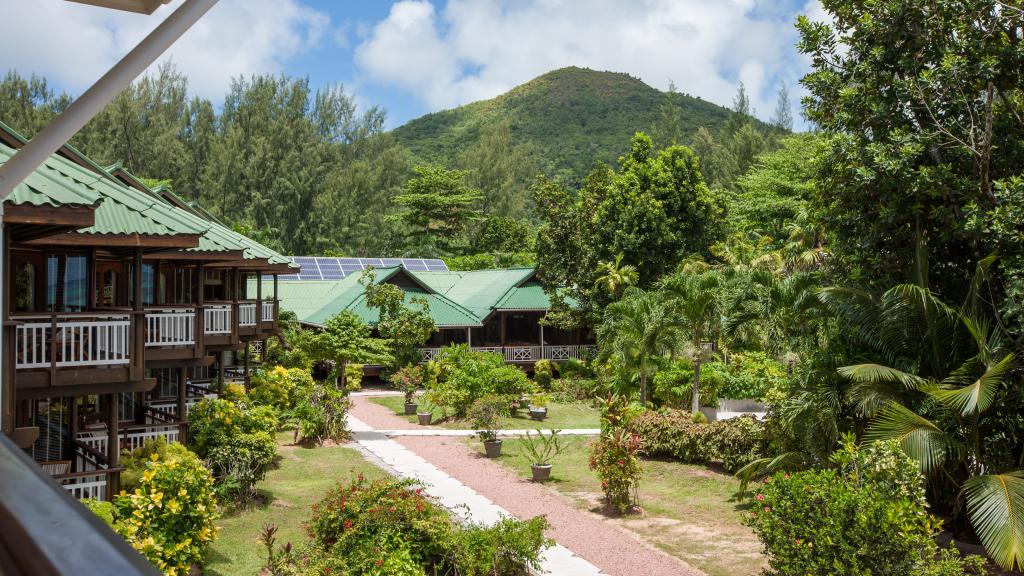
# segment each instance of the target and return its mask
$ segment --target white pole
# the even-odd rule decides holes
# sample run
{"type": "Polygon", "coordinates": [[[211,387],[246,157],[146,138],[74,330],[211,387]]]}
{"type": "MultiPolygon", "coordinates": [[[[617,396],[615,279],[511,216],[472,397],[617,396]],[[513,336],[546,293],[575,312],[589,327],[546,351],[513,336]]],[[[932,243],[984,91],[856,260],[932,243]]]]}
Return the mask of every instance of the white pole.
{"type": "Polygon", "coordinates": [[[218,0],[184,0],[186,1],[62,113],[0,167],[0,202],[4,199],[39,166],[78,132],[118,94],[132,82],[215,4],[218,0]]]}

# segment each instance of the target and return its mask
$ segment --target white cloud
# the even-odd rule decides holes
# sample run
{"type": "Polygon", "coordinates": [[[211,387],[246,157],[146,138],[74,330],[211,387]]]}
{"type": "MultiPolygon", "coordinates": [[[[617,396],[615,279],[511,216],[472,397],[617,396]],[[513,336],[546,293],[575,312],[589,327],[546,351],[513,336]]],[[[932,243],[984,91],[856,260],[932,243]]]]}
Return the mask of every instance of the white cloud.
{"type": "MultiPolygon", "coordinates": [[[[0,11],[9,25],[0,39],[0,49],[7,60],[0,68],[14,68],[23,74],[39,73],[69,92],[79,93],[94,82],[181,3],[175,1],[149,17],[117,12],[59,0],[0,0],[0,11]]],[[[172,59],[189,78],[191,90],[199,95],[220,100],[234,76],[280,72],[287,60],[319,44],[330,28],[329,17],[294,0],[222,0],[174,45],[160,60],[172,59]]]]}
{"type": "Polygon", "coordinates": [[[744,82],[758,115],[766,118],[774,111],[777,88],[785,80],[792,93],[807,64],[793,49],[797,36],[793,26],[794,14],[779,15],[780,10],[764,10],[775,14],[757,17],[756,0],[518,0],[451,0],[440,12],[427,0],[403,0],[394,4],[387,18],[377,24],[356,48],[356,62],[367,81],[398,87],[416,95],[430,109],[450,108],[474,100],[492,97],[549,70],[571,65],[629,73],[660,89],[666,89],[671,78],[679,90],[724,105],[730,105],[740,80],[744,82]]]}

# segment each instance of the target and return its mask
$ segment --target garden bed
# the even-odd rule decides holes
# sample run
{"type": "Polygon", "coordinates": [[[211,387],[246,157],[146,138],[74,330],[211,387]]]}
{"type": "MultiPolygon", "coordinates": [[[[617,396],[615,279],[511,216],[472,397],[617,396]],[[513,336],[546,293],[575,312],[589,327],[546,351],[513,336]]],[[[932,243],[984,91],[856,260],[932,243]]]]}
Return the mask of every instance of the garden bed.
{"type": "MultiPolygon", "coordinates": [[[[640,486],[640,501],[643,511],[639,516],[609,517],[610,521],[628,529],[650,544],[705,572],[708,576],[755,575],[766,565],[761,553],[761,545],[751,530],[740,523],[744,506],[731,499],[738,487],[738,481],[732,476],[704,467],[657,460],[644,460],[644,473],[640,486]]],[[[600,514],[604,513],[600,484],[588,466],[590,438],[565,437],[561,439],[564,451],[553,460],[552,478],[546,485],[569,498],[579,507],[600,514]]],[[[506,439],[503,454],[497,461],[511,468],[525,479],[531,475],[528,459],[520,452],[520,439],[506,439]]],[[[479,449],[479,442],[473,442],[475,449],[479,449]]]]}
{"type": "Polygon", "coordinates": [[[265,480],[259,483],[260,502],[246,509],[227,514],[217,523],[221,530],[207,555],[204,567],[204,574],[230,576],[241,574],[258,574],[266,557],[265,550],[257,540],[264,524],[276,524],[279,528],[277,535],[279,543],[291,542],[297,545],[305,543],[307,538],[303,524],[309,519],[311,507],[339,482],[348,482],[355,474],[363,474],[369,479],[384,477],[385,473],[367,461],[356,450],[340,446],[324,446],[316,448],[305,448],[292,444],[293,431],[278,433],[278,466],[268,472],[265,480]]]}
{"type": "MultiPolygon", "coordinates": [[[[505,419],[504,429],[584,429],[599,428],[599,410],[585,403],[552,403],[548,405],[548,417],[541,421],[531,420],[526,409],[518,410],[516,416],[505,419]]],[[[368,397],[371,402],[385,407],[414,426],[418,422],[415,415],[408,416],[404,414],[404,399],[399,396],[368,397]]],[[[443,416],[441,410],[434,408],[432,425],[450,429],[472,429],[471,423],[466,420],[440,420],[443,416]]]]}

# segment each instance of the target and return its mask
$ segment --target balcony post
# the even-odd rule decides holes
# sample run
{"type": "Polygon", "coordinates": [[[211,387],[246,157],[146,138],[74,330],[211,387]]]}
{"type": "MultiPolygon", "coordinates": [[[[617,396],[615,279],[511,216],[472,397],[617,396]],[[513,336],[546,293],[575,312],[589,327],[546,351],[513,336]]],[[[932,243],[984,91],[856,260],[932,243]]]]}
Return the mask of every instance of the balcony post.
{"type": "Polygon", "coordinates": [[[540,342],[540,358],[543,359],[544,357],[544,324],[541,322],[539,322],[540,342]]]}
{"type": "Polygon", "coordinates": [[[178,369],[177,405],[178,422],[182,422],[186,420],[186,407],[187,383],[186,368],[182,367],[178,369]]]}
{"type": "Polygon", "coordinates": [[[244,368],[245,373],[244,380],[244,386],[246,391],[249,391],[250,385],[250,364],[249,341],[245,341],[243,346],[244,368]]]}
{"type": "Polygon", "coordinates": [[[229,274],[232,302],[231,342],[236,345],[239,341],[239,334],[240,316],[238,282],[238,272],[237,268],[233,268],[227,273],[229,274]]]}
{"type": "Polygon", "coordinates": [[[278,274],[273,274],[273,294],[274,306],[273,325],[276,330],[278,328],[279,318],[279,305],[278,282],[278,274]]]}
{"type": "Polygon", "coordinates": [[[204,265],[201,261],[197,264],[196,273],[196,313],[194,326],[195,330],[195,357],[200,358],[204,356],[205,326],[205,270],[204,265]]]}
{"type": "Polygon", "coordinates": [[[257,331],[260,330],[263,320],[263,308],[262,285],[262,273],[258,270],[255,274],[256,282],[257,317],[257,331]]]}
{"type": "Polygon", "coordinates": [[[225,377],[224,373],[225,367],[225,361],[224,363],[225,354],[223,351],[219,351],[216,356],[217,368],[217,384],[218,394],[222,396],[224,393],[225,377]]]}
{"type": "Polygon", "coordinates": [[[134,254],[133,275],[133,284],[132,288],[133,294],[133,320],[132,325],[134,329],[131,365],[132,380],[136,381],[144,379],[145,363],[144,355],[145,345],[145,311],[142,299],[142,247],[137,247],[134,254]]]}
{"type": "MultiPolygon", "coordinates": [[[[108,468],[116,468],[119,464],[120,445],[119,418],[119,406],[120,394],[116,392],[107,395],[108,412],[107,419],[108,436],[107,445],[107,462],[108,468]]],[[[107,474],[107,500],[112,500],[119,490],[118,481],[119,479],[117,474],[107,474]]]]}

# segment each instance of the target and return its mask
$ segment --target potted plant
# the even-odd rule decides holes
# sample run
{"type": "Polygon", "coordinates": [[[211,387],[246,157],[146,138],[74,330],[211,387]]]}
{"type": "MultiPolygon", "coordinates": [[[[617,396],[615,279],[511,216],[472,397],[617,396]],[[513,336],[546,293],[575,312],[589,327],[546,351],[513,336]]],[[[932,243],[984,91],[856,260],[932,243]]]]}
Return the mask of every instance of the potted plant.
{"type": "Polygon", "coordinates": [[[536,421],[543,421],[547,415],[547,408],[549,401],[548,395],[543,393],[534,394],[531,398],[529,409],[530,418],[536,421]]]}
{"type": "Polygon", "coordinates": [[[407,366],[398,370],[391,375],[389,380],[394,388],[404,393],[404,415],[412,415],[417,413],[417,405],[415,401],[415,394],[422,382],[422,369],[418,366],[407,366]]]}
{"type": "Polygon", "coordinates": [[[417,404],[418,408],[416,412],[419,426],[420,425],[426,426],[431,424],[433,415],[433,406],[426,397],[421,396],[421,401],[417,404]]]}
{"type": "Polygon", "coordinates": [[[469,410],[469,416],[477,430],[476,435],[479,440],[483,442],[487,458],[500,457],[502,442],[497,436],[504,420],[504,416],[509,406],[509,398],[490,394],[479,399],[472,404],[469,410]]]}
{"type": "Polygon", "coordinates": [[[550,477],[552,466],[551,460],[560,453],[562,449],[557,436],[560,430],[553,430],[546,436],[539,430],[535,439],[528,430],[523,440],[522,451],[531,463],[532,478],[535,482],[546,482],[550,477]]]}

